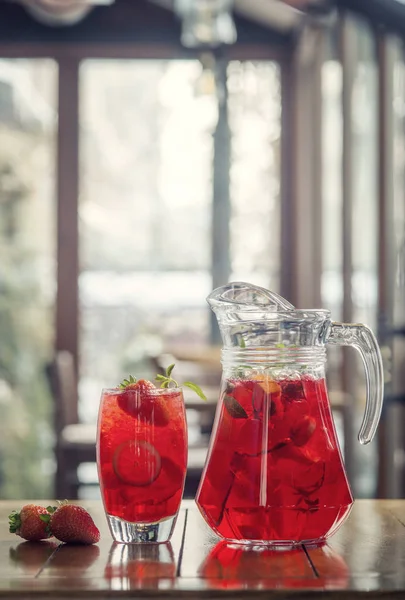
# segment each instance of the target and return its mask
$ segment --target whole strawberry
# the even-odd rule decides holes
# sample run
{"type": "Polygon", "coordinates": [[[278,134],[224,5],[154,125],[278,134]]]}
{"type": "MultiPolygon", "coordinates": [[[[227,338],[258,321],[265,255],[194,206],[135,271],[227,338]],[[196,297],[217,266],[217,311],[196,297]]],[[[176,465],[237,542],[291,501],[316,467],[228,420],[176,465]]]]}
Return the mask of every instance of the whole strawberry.
{"type": "Polygon", "coordinates": [[[167,426],[170,420],[170,415],[168,406],[164,399],[153,395],[153,390],[157,390],[155,386],[152,382],[143,379],[137,380],[131,376],[120,385],[121,392],[118,397],[118,404],[121,409],[129,415],[150,422],[158,426],[167,426]],[[138,392],[139,396],[133,394],[133,392],[138,392]]]}
{"type": "Polygon", "coordinates": [[[93,544],[98,542],[100,538],[100,533],[89,513],[82,507],[62,502],[51,516],[49,525],[53,535],[59,540],[66,543],[87,544],[93,544]]]}
{"type": "Polygon", "coordinates": [[[51,537],[51,535],[48,524],[42,517],[49,516],[47,508],[32,504],[24,505],[20,512],[14,511],[9,515],[9,529],[10,533],[14,533],[26,540],[33,541],[39,541],[51,537]]]}

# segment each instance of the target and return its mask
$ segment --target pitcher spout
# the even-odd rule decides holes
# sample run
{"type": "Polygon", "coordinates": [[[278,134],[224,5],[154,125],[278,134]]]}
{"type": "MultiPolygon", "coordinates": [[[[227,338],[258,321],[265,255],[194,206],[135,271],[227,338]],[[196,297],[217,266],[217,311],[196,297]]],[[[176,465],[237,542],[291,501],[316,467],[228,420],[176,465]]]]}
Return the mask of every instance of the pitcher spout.
{"type": "Polygon", "coordinates": [[[238,310],[254,311],[259,308],[266,308],[269,312],[286,311],[294,310],[295,308],[292,304],[278,294],[267,289],[244,282],[233,282],[215,289],[207,298],[207,302],[215,313],[219,311],[225,311],[229,309],[238,310]]]}
{"type": "Polygon", "coordinates": [[[207,297],[207,301],[217,318],[225,348],[233,348],[238,347],[247,348],[287,346],[304,346],[325,345],[325,325],[330,316],[329,311],[319,310],[298,310],[289,302],[277,293],[258,286],[243,282],[233,282],[216,289],[207,297]]]}

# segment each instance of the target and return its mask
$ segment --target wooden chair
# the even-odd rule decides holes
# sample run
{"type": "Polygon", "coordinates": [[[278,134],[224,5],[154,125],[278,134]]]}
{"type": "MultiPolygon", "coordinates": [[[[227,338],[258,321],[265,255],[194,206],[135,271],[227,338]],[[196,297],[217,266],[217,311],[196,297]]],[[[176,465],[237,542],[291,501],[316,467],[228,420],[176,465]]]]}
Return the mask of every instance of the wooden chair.
{"type": "Polygon", "coordinates": [[[72,354],[67,351],[58,351],[53,360],[47,367],[47,374],[54,401],[54,422],[56,438],[55,446],[56,469],[54,490],[56,499],[77,499],[79,486],[78,467],[83,462],[96,462],[96,426],[78,423],[77,410],[78,392],[76,371],[72,354]]]}

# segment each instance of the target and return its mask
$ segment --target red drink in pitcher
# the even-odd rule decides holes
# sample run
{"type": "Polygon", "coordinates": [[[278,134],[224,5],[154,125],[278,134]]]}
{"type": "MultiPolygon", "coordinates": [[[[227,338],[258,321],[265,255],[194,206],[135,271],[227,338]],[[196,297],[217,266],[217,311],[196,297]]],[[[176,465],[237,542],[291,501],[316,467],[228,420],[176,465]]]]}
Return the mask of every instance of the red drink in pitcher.
{"type": "Polygon", "coordinates": [[[334,533],[347,517],[353,502],[337,440],[325,383],[326,344],[352,346],[360,352],[365,367],[366,381],[366,409],[359,433],[359,442],[368,444],[375,434],[383,404],[383,364],[377,341],[369,328],[361,324],[338,323],[331,320],[329,311],[320,309],[297,309],[279,294],[245,282],[232,282],[214,290],[206,299],[217,317],[224,346],[221,353],[223,372],[220,398],[206,463],[196,500],[203,516],[212,529],[226,539],[238,542],[271,545],[318,544],[334,533]]]}
{"type": "Polygon", "coordinates": [[[350,509],[353,501],[343,467],[326,390],[325,379],[303,374],[302,378],[273,380],[266,375],[244,379],[230,378],[225,381],[209,456],[197,497],[197,503],[209,525],[222,537],[235,540],[283,542],[320,541],[333,533],[342,522],[350,509]]]}
{"type": "Polygon", "coordinates": [[[102,497],[110,528],[114,538],[122,542],[163,542],[170,538],[176,519],[182,497],[187,465],[187,433],[182,388],[157,389],[152,383],[142,380],[135,386],[103,390],[98,423],[97,458],[102,497]]]}

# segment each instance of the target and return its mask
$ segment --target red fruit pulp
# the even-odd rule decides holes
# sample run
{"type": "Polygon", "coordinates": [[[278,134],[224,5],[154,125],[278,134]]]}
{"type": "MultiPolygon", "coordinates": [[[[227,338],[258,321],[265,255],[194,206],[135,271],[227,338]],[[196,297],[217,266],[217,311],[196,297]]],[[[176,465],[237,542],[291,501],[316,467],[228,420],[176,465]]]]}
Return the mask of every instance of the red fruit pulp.
{"type": "Polygon", "coordinates": [[[177,389],[158,389],[145,387],[141,390],[108,390],[104,392],[101,403],[98,423],[97,452],[98,468],[102,497],[107,514],[133,523],[153,523],[173,516],[177,513],[182,496],[186,471],[187,457],[187,436],[184,405],[181,391],[177,389]]]}
{"type": "Polygon", "coordinates": [[[335,532],[349,512],[353,501],[346,477],[336,436],[324,379],[316,379],[306,375],[297,380],[279,380],[264,394],[258,404],[257,380],[230,380],[225,383],[227,402],[220,402],[208,459],[197,495],[196,501],[206,521],[221,537],[234,540],[251,540],[285,543],[308,541],[319,542],[335,532]]]}

